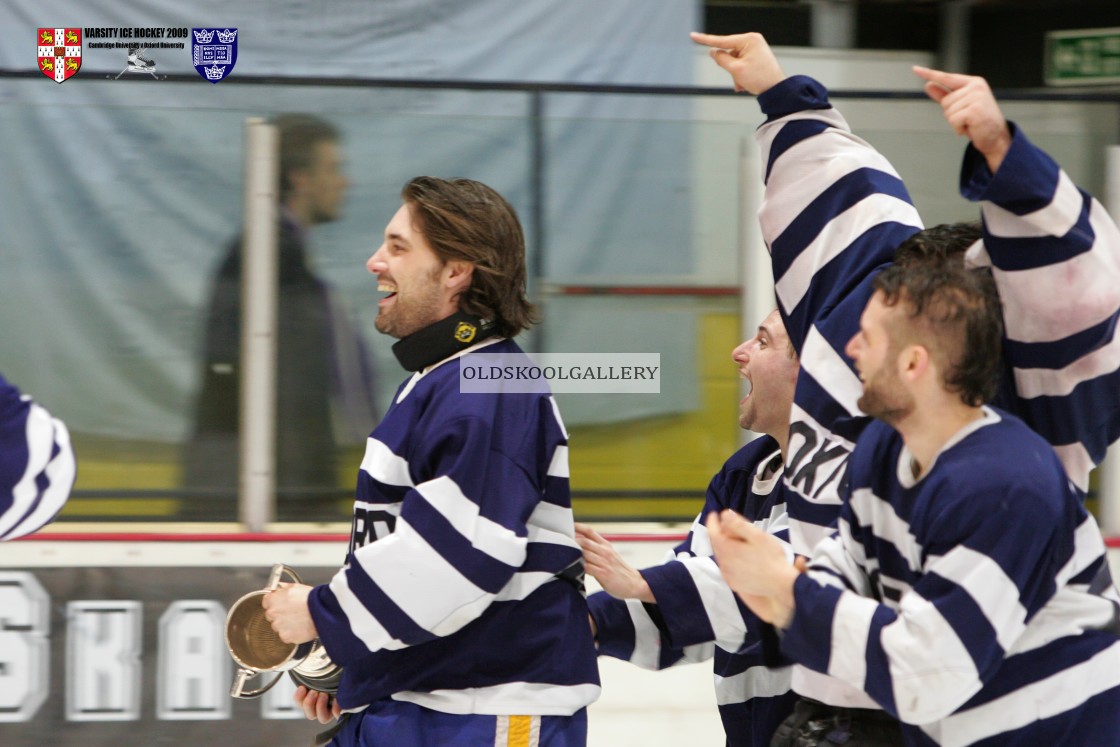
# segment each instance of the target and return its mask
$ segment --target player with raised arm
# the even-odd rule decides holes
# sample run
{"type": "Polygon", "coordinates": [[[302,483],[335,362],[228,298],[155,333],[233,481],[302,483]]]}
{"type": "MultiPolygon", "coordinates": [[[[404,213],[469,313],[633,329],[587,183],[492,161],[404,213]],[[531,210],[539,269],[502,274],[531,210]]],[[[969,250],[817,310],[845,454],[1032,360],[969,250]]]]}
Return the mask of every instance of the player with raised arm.
{"type": "Polygon", "coordinates": [[[807,573],[790,566],[779,543],[731,511],[709,517],[708,528],[720,567],[732,587],[757,614],[782,629],[781,650],[808,667],[861,689],[902,722],[901,733],[905,745],[965,745],[1017,747],[1112,744],[1120,730],[1120,600],[1113,584],[1100,531],[1050,445],[1014,416],[983,404],[995,394],[1002,374],[999,360],[1000,310],[988,271],[928,258],[893,265],[874,279],[875,292],[848,347],[864,385],[859,407],[878,420],[864,430],[851,457],[850,482],[836,532],[817,545],[807,573]]]}
{"type": "MultiPolygon", "coordinates": [[[[856,404],[862,387],[842,348],[856,331],[859,314],[870,297],[870,281],[891,259],[897,246],[921,227],[902,183],[883,157],[851,132],[819,83],[803,76],[786,78],[761,34],[717,36],[693,34],[695,41],[713,47],[712,58],[732,74],[736,89],[756,94],[767,119],[758,131],[767,190],[759,219],[771,254],[779,305],[801,358],[802,370],[795,393],[786,473],[791,544],[804,555],[831,531],[848,477],[848,456],[868,419],[856,404]]],[[[968,225],[925,231],[917,244],[955,263],[967,247],[970,264],[990,264],[1008,321],[1003,342],[1007,367],[997,402],[1020,416],[1055,447],[1069,475],[1084,495],[1089,471],[1120,430],[1114,328],[1120,305],[1119,239],[1115,225],[1096,201],[1078,189],[1059,167],[1004,118],[986,83],[978,78],[918,69],[955,130],[970,137],[960,180],[964,197],[982,202],[983,242],[973,242],[968,225]]],[[[794,689],[835,706],[875,707],[865,694],[797,667],[794,689]]]]}

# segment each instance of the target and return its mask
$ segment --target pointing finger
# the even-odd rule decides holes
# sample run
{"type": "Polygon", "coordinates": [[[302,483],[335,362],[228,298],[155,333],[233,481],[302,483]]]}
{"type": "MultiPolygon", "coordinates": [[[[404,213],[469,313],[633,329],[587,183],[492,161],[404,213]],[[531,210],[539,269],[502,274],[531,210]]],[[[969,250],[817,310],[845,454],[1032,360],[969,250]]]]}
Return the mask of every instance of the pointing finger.
{"type": "Polygon", "coordinates": [[[944,88],[950,92],[965,85],[969,80],[970,76],[927,68],[920,66],[913,66],[912,69],[915,74],[928,81],[944,88]]]}

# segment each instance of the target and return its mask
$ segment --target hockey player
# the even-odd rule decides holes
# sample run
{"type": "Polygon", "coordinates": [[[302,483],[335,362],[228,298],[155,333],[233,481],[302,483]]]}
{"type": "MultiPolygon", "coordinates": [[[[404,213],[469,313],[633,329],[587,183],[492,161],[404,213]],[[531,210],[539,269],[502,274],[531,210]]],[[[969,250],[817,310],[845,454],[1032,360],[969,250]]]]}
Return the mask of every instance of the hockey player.
{"type": "Polygon", "coordinates": [[[806,666],[860,688],[901,721],[905,744],[1032,746],[1042,744],[1091,745],[1111,743],[1120,729],[1120,598],[1112,584],[1100,531],[1051,446],[1011,414],[984,405],[999,387],[1000,309],[987,272],[937,260],[898,263],[875,277],[874,293],[847,348],[864,385],[859,408],[879,420],[864,430],[851,457],[849,494],[840,514],[838,531],[817,545],[807,574],[789,564],[781,544],[732,512],[709,515],[708,528],[719,564],[730,585],[759,616],[782,629],[781,650],[806,666]]]}
{"type": "Polygon", "coordinates": [[[51,521],[60,511],[68,498],[76,476],[76,465],[67,428],[64,423],[9,383],[0,374],[0,540],[9,540],[32,533],[51,521]]]}
{"type": "Polygon", "coordinates": [[[796,697],[791,690],[789,664],[769,666],[764,662],[759,620],[737,600],[719,573],[703,521],[709,513],[731,508],[782,540],[789,538],[781,479],[789,430],[789,415],[799,365],[777,310],[763,320],[754,336],[734,349],[731,357],[752,390],[739,404],[739,426],[764,435],[735,452],[709,484],[705,504],[686,538],[663,564],[638,571],[628,564],[608,541],[588,526],[576,524],[577,537],[583,549],[588,571],[605,589],[588,597],[600,655],[612,656],[648,669],[661,669],[685,661],[713,660],[716,699],[729,747],[766,747],[777,727],[792,710],[796,697]]]}
{"type": "Polygon", "coordinates": [[[388,412],[370,436],[359,474],[350,549],[345,565],[329,584],[315,587],[288,585],[269,595],[264,604],[275,631],[288,643],[319,638],[344,673],[335,704],[323,694],[297,689],[297,699],[308,716],[324,722],[346,711],[332,744],[410,747],[432,744],[495,745],[520,734],[523,744],[585,745],[587,707],[599,694],[598,674],[582,584],[582,559],[574,534],[568,478],[567,436],[554,399],[548,394],[460,393],[461,357],[472,352],[519,354],[511,338],[535,321],[535,311],[525,298],[525,251],[522,231],[512,207],[495,191],[479,182],[418,177],[402,189],[403,204],[385,230],[383,243],[366,265],[387,295],[380,300],[376,327],[398,339],[393,352],[412,376],[400,387],[388,412]]]}
{"type": "MultiPolygon", "coordinates": [[[[768,120],[757,130],[765,165],[766,195],[759,219],[771,253],[779,307],[801,359],[785,473],[791,545],[806,556],[835,523],[848,475],[850,449],[869,420],[857,405],[860,381],[842,352],[871,293],[871,278],[891,261],[897,246],[921,227],[905,188],[889,163],[850,130],[819,83],[803,76],[786,77],[764,39],[756,33],[725,37],[693,35],[733,77],[737,89],[755,93],[768,120]]],[[[991,266],[1007,319],[1003,343],[1007,364],[998,401],[1051,443],[1081,495],[1088,489],[1088,473],[1120,431],[1120,408],[1098,406],[1116,400],[1120,375],[1112,358],[1114,321],[1120,309],[1120,233],[1099,204],[1074,185],[1055,163],[1006,121],[983,79],[920,69],[930,97],[939,102],[954,130],[971,138],[960,179],[964,196],[982,202],[983,239],[968,250],[967,262],[991,266]]],[[[799,666],[794,671],[794,690],[819,701],[846,708],[873,709],[877,704],[859,689],[799,666]]]]}

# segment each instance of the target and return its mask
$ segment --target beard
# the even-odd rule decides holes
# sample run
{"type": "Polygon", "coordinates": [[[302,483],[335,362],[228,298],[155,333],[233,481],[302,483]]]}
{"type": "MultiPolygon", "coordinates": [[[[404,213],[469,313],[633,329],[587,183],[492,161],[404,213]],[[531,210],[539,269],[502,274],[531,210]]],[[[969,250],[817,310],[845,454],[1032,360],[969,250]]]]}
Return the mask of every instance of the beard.
{"type": "Polygon", "coordinates": [[[861,411],[870,416],[892,425],[897,423],[914,409],[914,398],[904,389],[899,379],[883,368],[864,383],[863,393],[856,403],[861,411]]]}
{"type": "Polygon", "coordinates": [[[374,322],[378,331],[399,339],[407,337],[437,321],[441,298],[440,289],[435,279],[438,275],[438,270],[427,284],[405,295],[397,293],[391,306],[381,308],[374,322]]]}

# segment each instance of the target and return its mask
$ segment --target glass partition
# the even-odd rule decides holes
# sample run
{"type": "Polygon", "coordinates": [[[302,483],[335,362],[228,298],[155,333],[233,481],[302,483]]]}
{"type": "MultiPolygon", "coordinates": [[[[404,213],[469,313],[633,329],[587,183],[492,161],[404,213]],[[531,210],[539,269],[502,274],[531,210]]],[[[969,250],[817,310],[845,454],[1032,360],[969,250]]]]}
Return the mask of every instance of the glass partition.
{"type": "MultiPolygon", "coordinates": [[[[61,522],[233,522],[237,520],[236,481],[206,480],[236,463],[236,437],[199,442],[207,417],[229,420],[237,402],[235,385],[207,404],[206,383],[236,376],[236,358],[206,353],[237,295],[223,292],[220,279],[242,228],[242,140],[245,119],[289,112],[315,112],[339,129],[349,186],[341,216],[309,229],[304,250],[309,291],[281,286],[281,333],[295,352],[280,397],[300,396],[299,404],[280,404],[278,471],[298,475],[277,486],[277,517],[281,522],[346,523],[365,437],[406,375],[391,353],[392,342],[374,329],[377,293],[364,265],[399,203],[399,188],[415,174],[474,177],[498,189],[519,211],[528,239],[533,294],[545,321],[524,339],[526,349],[547,352],[661,353],[663,376],[659,395],[558,395],[571,435],[571,479],[579,519],[689,520],[701,506],[707,482],[746,437],[736,426],[740,384],[729,353],[759,319],[745,318],[744,229],[756,208],[744,180],[760,178],[752,131],[762,118],[748,97],[635,94],[603,89],[548,91],[525,86],[494,90],[242,84],[200,97],[197,85],[86,81],[61,92],[36,80],[0,79],[0,258],[0,371],[69,424],[79,458],[78,482],[61,522]],[[311,462],[317,477],[299,477],[300,462],[311,462]],[[310,291],[306,305],[292,300],[310,291]]],[[[853,129],[894,161],[928,224],[973,218],[977,209],[957,196],[957,175],[964,142],[948,130],[937,108],[925,100],[837,97],[853,129]]],[[[1006,112],[1084,187],[1100,195],[1104,147],[1116,142],[1117,103],[1023,99],[1006,104],[1006,112]]]]}

